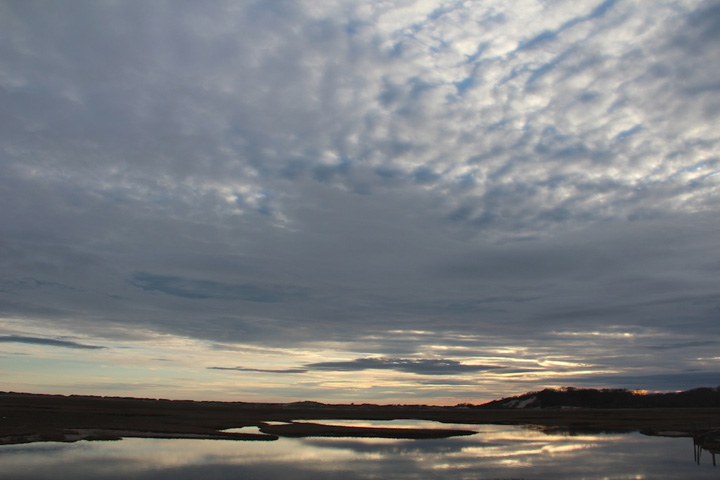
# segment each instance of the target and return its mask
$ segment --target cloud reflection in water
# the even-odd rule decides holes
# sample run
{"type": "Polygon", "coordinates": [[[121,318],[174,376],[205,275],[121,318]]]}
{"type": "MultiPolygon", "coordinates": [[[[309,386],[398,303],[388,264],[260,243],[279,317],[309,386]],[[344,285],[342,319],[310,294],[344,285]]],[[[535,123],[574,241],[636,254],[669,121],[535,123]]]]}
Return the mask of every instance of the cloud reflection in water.
{"type": "Polygon", "coordinates": [[[457,478],[461,475],[483,478],[614,478],[619,475],[643,478],[716,478],[718,471],[713,468],[707,456],[699,467],[688,453],[690,439],[647,437],[639,434],[585,435],[547,435],[535,430],[520,427],[487,425],[452,425],[458,428],[471,427],[481,432],[473,436],[426,440],[409,440],[338,438],[281,439],[274,442],[130,439],[119,442],[82,442],[68,445],[42,444],[0,447],[3,464],[0,479],[39,479],[46,478],[79,480],[111,476],[117,479],[171,478],[176,479],[208,478],[253,478],[280,479],[292,472],[294,478],[341,478],[345,480],[373,478],[380,475],[386,478],[457,478]]]}

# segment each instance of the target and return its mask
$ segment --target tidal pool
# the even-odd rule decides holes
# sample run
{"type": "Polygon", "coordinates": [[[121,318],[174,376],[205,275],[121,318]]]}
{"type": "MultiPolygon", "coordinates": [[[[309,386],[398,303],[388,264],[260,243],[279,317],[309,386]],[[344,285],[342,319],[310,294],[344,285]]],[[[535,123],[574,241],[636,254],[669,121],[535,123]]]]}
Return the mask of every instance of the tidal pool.
{"type": "MultiPolygon", "coordinates": [[[[241,479],[377,479],[522,479],[529,480],[554,479],[638,479],[719,478],[720,469],[713,467],[711,454],[704,451],[699,464],[695,462],[692,439],[649,437],[639,434],[548,435],[532,429],[516,426],[433,424],[438,428],[456,428],[476,430],[476,435],[435,440],[408,440],[353,438],[284,438],[271,442],[204,440],[127,439],[109,442],[41,443],[0,447],[0,479],[241,479]]],[[[398,421],[379,425],[431,428],[431,422],[398,421]]],[[[319,423],[375,426],[379,423],[326,421],[313,421],[319,423]]]]}

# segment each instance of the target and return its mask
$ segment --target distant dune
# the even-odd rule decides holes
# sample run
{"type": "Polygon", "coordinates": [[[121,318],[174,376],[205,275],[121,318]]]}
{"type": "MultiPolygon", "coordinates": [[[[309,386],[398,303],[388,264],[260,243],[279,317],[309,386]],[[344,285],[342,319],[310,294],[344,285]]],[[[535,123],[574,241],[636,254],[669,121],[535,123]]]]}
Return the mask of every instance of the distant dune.
{"type": "Polygon", "coordinates": [[[643,391],[620,389],[581,389],[570,387],[556,389],[548,389],[493,401],[473,408],[528,409],[570,408],[616,409],[629,408],[720,408],[720,387],[714,388],[698,388],[686,391],[663,393],[648,393],[643,391]]]}

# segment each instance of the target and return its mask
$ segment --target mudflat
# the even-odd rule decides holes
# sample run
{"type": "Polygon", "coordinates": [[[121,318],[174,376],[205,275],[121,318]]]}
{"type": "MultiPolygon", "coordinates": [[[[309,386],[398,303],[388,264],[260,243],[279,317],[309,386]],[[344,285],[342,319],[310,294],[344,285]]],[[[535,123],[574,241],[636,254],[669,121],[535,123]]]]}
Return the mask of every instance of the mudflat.
{"type": "Polygon", "coordinates": [[[42,395],[0,392],[0,445],[44,441],[109,440],[129,437],[170,438],[199,438],[237,440],[275,440],[278,436],[299,437],[316,436],[406,438],[439,438],[472,434],[473,430],[336,426],[324,424],[333,419],[376,420],[411,419],[435,421],[445,423],[526,425],[548,433],[625,432],[639,431],[652,435],[694,436],[699,432],[720,428],[720,408],[564,409],[494,409],[469,406],[451,407],[416,405],[331,405],[309,402],[284,404],[231,402],[209,402],[108,397],[42,395]],[[224,430],[248,426],[258,427],[259,433],[231,433],[224,430]]]}

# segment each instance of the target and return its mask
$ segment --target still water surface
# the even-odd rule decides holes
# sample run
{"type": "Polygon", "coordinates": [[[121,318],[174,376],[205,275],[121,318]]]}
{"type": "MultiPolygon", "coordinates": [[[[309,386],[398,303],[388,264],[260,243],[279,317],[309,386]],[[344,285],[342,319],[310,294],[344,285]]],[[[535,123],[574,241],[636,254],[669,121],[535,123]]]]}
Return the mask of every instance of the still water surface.
{"type": "MultiPolygon", "coordinates": [[[[0,479],[179,479],[343,479],[518,479],[533,480],[556,479],[720,479],[720,468],[713,467],[711,454],[705,451],[698,466],[693,459],[692,439],[647,437],[639,434],[578,435],[547,435],[525,427],[484,425],[454,425],[450,427],[479,431],[476,435],[436,440],[413,440],[334,438],[281,439],[271,442],[201,440],[128,439],[113,442],[43,443],[0,447],[0,479]]],[[[432,427],[428,422],[414,423],[382,423],[388,426],[432,427]]],[[[348,425],[374,425],[366,422],[349,422],[348,425]]],[[[322,423],[341,424],[337,420],[322,423]]]]}

